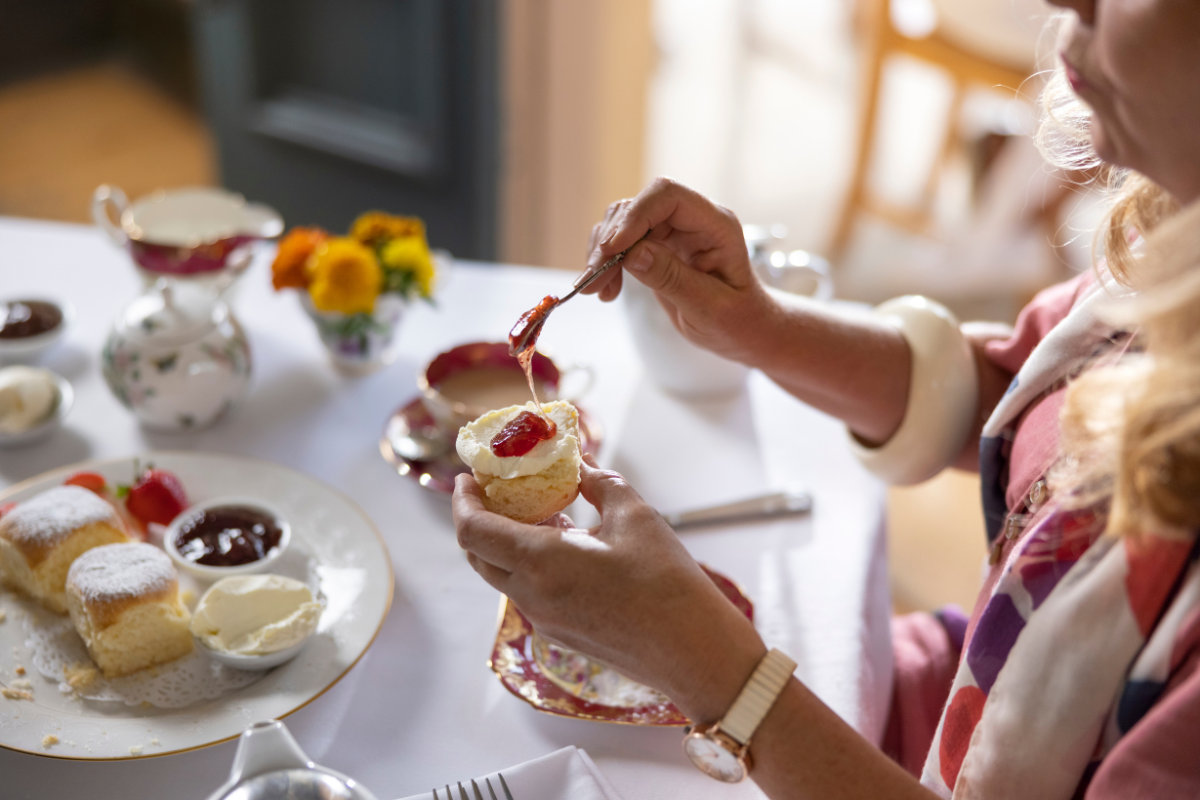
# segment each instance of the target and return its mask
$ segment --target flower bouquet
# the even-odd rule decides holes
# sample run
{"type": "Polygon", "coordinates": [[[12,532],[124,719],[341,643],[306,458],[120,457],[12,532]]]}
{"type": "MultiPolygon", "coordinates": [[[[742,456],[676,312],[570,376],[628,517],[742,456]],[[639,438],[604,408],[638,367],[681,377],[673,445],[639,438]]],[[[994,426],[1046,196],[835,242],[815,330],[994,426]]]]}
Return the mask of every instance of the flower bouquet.
{"type": "Polygon", "coordinates": [[[334,236],[316,227],[294,227],[280,243],[272,268],[272,284],[277,291],[288,288],[301,289],[300,299],[336,365],[351,371],[368,371],[395,360],[396,332],[407,303],[418,297],[431,303],[437,273],[421,219],[368,211],[354,222],[348,236],[334,236]]]}

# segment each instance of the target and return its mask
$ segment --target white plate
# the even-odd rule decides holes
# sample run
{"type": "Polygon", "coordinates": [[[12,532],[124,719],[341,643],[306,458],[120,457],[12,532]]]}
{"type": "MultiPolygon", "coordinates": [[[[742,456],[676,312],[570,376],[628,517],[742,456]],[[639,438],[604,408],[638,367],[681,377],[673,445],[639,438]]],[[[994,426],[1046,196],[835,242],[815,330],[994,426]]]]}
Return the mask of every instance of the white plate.
{"type": "MultiPolygon", "coordinates": [[[[0,747],[44,756],[83,760],[117,760],[164,755],[212,745],[234,738],[252,722],[282,718],[317,698],[349,671],[373,642],[389,609],[393,591],[392,562],[376,526],[353,501],[320,481],[272,463],[235,456],[176,452],[154,452],[139,455],[141,464],[151,463],[178,475],[193,503],[218,495],[238,494],[260,498],[276,507],[292,521],[294,540],[302,543],[316,558],[327,605],[313,641],[295,658],[248,686],[216,699],[177,710],[84,701],[59,692],[56,683],[39,675],[33,665],[16,596],[0,589],[0,608],[7,610],[8,620],[0,624],[0,681],[12,681],[16,664],[24,666],[34,687],[34,701],[0,699],[0,747]],[[41,742],[46,735],[56,736],[60,742],[45,750],[41,742]]],[[[0,502],[22,501],[62,482],[68,475],[83,470],[100,472],[111,484],[128,483],[134,470],[130,459],[74,464],[25,481],[0,494],[0,502]]]]}

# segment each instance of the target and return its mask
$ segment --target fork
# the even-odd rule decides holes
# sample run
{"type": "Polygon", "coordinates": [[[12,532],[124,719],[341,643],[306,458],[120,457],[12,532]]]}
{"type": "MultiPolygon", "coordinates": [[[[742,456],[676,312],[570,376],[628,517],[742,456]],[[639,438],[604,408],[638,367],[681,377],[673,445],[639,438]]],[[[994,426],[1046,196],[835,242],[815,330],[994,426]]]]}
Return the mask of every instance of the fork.
{"type": "MultiPolygon", "coordinates": [[[[506,800],[515,800],[512,795],[502,774],[497,773],[506,800]]],[[[475,800],[485,800],[475,780],[470,781],[475,800]]],[[[460,800],[471,800],[461,782],[457,782],[457,786],[460,796],[460,800]]],[[[484,778],[491,800],[499,800],[491,784],[489,779],[484,778]]],[[[450,787],[446,784],[445,788],[446,800],[454,800],[450,787]]],[[[441,800],[435,787],[433,791],[433,800],[441,800]]]]}

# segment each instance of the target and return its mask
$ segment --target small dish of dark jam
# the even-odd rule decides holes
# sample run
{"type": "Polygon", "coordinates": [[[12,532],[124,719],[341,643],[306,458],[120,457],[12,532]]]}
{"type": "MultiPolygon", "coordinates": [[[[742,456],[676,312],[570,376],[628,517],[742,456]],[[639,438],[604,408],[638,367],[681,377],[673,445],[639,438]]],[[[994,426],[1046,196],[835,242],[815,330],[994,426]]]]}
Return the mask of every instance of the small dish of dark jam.
{"type": "Polygon", "coordinates": [[[16,297],[0,297],[0,359],[7,361],[27,362],[35,359],[58,342],[74,319],[74,308],[68,301],[48,298],[16,297]]]}
{"type": "Polygon", "coordinates": [[[57,304],[43,300],[21,299],[0,301],[0,339],[10,340],[15,339],[26,339],[46,334],[61,326],[64,319],[63,312],[57,304]]]}
{"type": "Polygon", "coordinates": [[[247,498],[223,498],[200,504],[182,513],[172,522],[164,536],[165,549],[178,566],[194,574],[206,577],[261,571],[280,556],[290,541],[290,526],[276,511],[263,503],[247,498]]]}

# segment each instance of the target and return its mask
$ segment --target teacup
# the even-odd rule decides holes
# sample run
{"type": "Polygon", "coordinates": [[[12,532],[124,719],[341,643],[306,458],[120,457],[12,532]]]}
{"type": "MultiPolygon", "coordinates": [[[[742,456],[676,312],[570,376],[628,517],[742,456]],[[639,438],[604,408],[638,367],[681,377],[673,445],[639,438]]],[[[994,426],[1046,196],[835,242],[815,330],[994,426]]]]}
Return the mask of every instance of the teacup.
{"type": "MultiPolygon", "coordinates": [[[[474,342],[457,346],[438,355],[418,372],[417,380],[425,405],[440,431],[448,435],[487,412],[494,409],[523,404],[532,400],[526,377],[516,358],[510,355],[508,342],[474,342]]],[[[564,399],[576,399],[590,387],[592,376],[590,368],[583,366],[561,368],[542,352],[536,352],[532,360],[531,371],[539,399],[544,402],[560,399],[560,391],[564,384],[576,382],[569,376],[583,374],[582,383],[564,399]]]]}
{"type": "Polygon", "coordinates": [[[249,203],[239,194],[213,188],[186,188],[155,192],[130,203],[123,191],[116,187],[103,185],[94,192],[92,207],[93,219],[119,247],[127,248],[136,265],[146,277],[211,277],[227,271],[237,274],[249,264],[249,243],[279,236],[283,230],[283,221],[279,214],[265,205],[249,203]]]}

